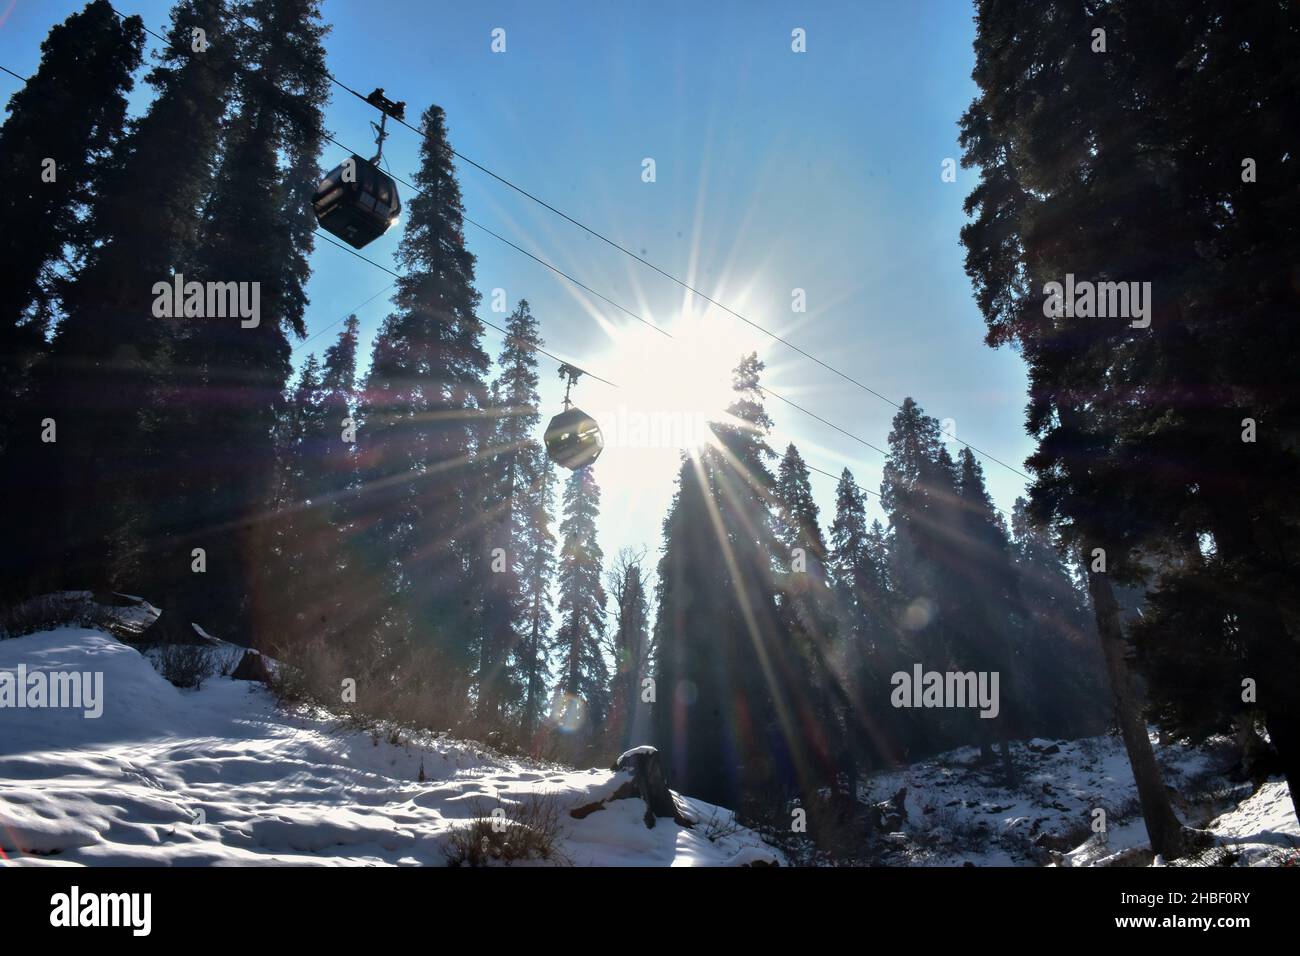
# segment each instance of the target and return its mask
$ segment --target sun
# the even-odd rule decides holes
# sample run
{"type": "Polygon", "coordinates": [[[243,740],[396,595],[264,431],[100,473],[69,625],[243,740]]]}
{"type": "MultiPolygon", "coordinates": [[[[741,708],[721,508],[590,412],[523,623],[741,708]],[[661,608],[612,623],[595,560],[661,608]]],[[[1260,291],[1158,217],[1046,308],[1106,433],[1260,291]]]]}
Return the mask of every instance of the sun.
{"type": "Polygon", "coordinates": [[[736,398],[732,385],[732,371],[742,355],[740,344],[722,322],[682,315],[658,330],[641,324],[625,327],[616,332],[607,356],[601,358],[599,366],[619,387],[601,395],[601,402],[588,410],[602,427],[607,453],[666,452],[675,460],[682,451],[693,451],[715,440],[710,423],[728,420],[726,409],[736,398]]]}
{"type": "Polygon", "coordinates": [[[683,312],[660,326],[668,335],[640,323],[609,328],[610,339],[606,348],[592,357],[590,366],[619,387],[590,389],[581,398],[582,409],[595,418],[603,433],[605,448],[593,468],[602,491],[601,534],[612,540],[652,543],[657,537],[659,517],[667,512],[686,461],[718,441],[710,423],[732,421],[726,410],[738,398],[732,386],[734,369],[744,355],[761,347],[738,321],[725,314],[683,312]]]}

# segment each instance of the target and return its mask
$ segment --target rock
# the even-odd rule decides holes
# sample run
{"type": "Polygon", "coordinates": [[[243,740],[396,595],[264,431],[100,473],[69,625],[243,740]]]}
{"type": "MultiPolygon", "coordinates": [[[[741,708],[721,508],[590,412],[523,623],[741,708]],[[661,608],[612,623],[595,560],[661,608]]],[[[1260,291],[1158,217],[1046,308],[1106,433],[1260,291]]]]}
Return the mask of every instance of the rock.
{"type": "Polygon", "coordinates": [[[944,827],[936,827],[928,832],[928,839],[932,844],[940,846],[946,846],[951,845],[955,842],[955,838],[951,831],[944,827]]]}
{"type": "Polygon", "coordinates": [[[907,820],[907,812],[905,804],[907,793],[907,788],[903,787],[889,800],[873,804],[868,807],[868,819],[875,830],[888,832],[901,830],[907,820]]]}
{"type": "Polygon", "coordinates": [[[1037,848],[1060,853],[1067,853],[1074,849],[1080,841],[1077,835],[1054,833],[1047,830],[1038,834],[1031,844],[1037,848]]]}
{"type": "Polygon", "coordinates": [[[271,682],[272,676],[264,658],[257,650],[248,649],[231,675],[232,679],[254,681],[266,684],[271,682]]]}
{"type": "MultiPolygon", "coordinates": [[[[570,810],[570,816],[575,819],[583,819],[592,813],[605,809],[605,801],[596,801],[570,810]]],[[[619,790],[611,799],[618,798],[618,793],[622,792],[622,788],[619,790]]]]}
{"type": "Polygon", "coordinates": [[[163,611],[159,614],[156,624],[138,639],[138,643],[145,645],[194,645],[212,647],[221,646],[223,642],[209,634],[198,624],[186,621],[175,613],[169,614],[163,611]]]}
{"type": "Polygon", "coordinates": [[[161,612],[141,597],[110,591],[94,591],[91,600],[102,609],[103,626],[112,634],[127,643],[146,644],[145,632],[159,619],[161,612]]]}
{"type": "Polygon", "coordinates": [[[1061,749],[1059,745],[1053,743],[1052,745],[1041,750],[1041,755],[1046,756],[1060,753],[1061,749]]]}

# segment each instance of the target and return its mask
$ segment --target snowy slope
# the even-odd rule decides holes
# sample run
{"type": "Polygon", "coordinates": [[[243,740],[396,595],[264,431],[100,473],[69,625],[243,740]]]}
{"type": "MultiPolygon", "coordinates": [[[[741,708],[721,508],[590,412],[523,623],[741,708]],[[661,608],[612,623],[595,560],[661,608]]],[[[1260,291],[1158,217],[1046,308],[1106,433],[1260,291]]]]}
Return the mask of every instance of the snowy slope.
{"type": "MultiPolygon", "coordinates": [[[[212,677],[199,692],[181,691],[166,682],[138,651],[99,631],[63,629],[0,642],[0,671],[98,671],[104,675],[103,716],[89,720],[81,710],[0,708],[0,856],[26,864],[235,864],[268,863],[445,865],[455,829],[495,808],[553,800],[562,826],[556,855],[578,865],[735,865],[786,860],[749,830],[732,831],[730,812],[692,799],[682,801],[701,824],[692,830],[664,820],[647,830],[640,799],[617,800],[578,820],[567,811],[604,800],[628,777],[606,771],[572,771],[511,761],[472,744],[429,736],[396,744],[364,732],[339,731],[329,719],[286,715],[260,685],[212,677]]],[[[1119,739],[1100,737],[1074,741],[1037,740],[1013,746],[1021,783],[1008,790],[997,766],[979,767],[975,748],[966,748],[871,778],[863,797],[883,802],[905,787],[906,819],[880,842],[887,865],[1092,865],[1109,863],[1146,842],[1132,777],[1119,739]],[[1094,807],[1106,809],[1108,826],[1104,842],[1087,828],[1094,807]]],[[[1284,781],[1268,782],[1256,792],[1221,776],[1226,754],[1210,748],[1173,746],[1157,750],[1180,817],[1215,834],[1223,862],[1259,866],[1300,861],[1300,834],[1284,781]]]]}
{"type": "Polygon", "coordinates": [[[472,745],[432,737],[395,744],[363,732],[335,732],[329,720],[290,716],[278,710],[261,686],[213,677],[198,691],[180,691],[164,680],[138,651],[99,631],[63,629],[0,642],[0,671],[96,671],[104,673],[104,715],[90,720],[80,710],[0,708],[0,854],[12,863],[56,865],[368,864],[446,865],[451,833],[477,815],[531,800],[554,800],[562,826],[556,850],[574,865],[729,865],[784,861],[749,830],[728,832],[729,812],[698,801],[682,801],[703,824],[687,830],[666,819],[647,830],[640,799],[620,799],[578,821],[567,810],[605,799],[629,776],[598,770],[576,772],[529,766],[487,753],[472,745]]]}
{"type": "MultiPolygon", "coordinates": [[[[867,800],[885,801],[906,787],[906,820],[885,843],[888,848],[881,862],[890,865],[948,866],[1103,865],[1119,862],[1122,853],[1146,847],[1147,836],[1127,755],[1119,737],[1104,736],[1071,741],[1034,740],[1013,744],[1013,756],[1020,779],[1017,787],[1005,787],[999,763],[979,766],[977,748],[963,748],[871,779],[867,800]],[[1094,808],[1105,810],[1106,832],[1103,839],[1091,830],[1094,808]]],[[[1227,741],[1213,741],[1205,747],[1157,746],[1156,751],[1176,812],[1185,823],[1214,833],[1217,857],[1213,861],[1251,865],[1284,863],[1300,846],[1300,832],[1285,781],[1271,781],[1253,793],[1250,784],[1234,784],[1222,773],[1231,761],[1227,741]]]]}

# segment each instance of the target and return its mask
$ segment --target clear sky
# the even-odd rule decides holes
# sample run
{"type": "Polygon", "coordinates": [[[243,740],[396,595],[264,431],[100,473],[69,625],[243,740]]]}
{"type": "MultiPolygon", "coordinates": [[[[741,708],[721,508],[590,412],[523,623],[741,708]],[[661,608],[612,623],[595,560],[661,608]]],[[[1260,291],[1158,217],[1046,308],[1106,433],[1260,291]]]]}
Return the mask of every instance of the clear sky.
{"type": "MultiPolygon", "coordinates": [[[[325,0],[328,64],[339,79],[364,92],[378,85],[408,104],[408,120],[434,101],[446,110],[452,147],[895,401],[911,394],[932,416],[955,419],[957,436],[1018,467],[1033,445],[1022,430],[1026,375],[1017,355],[986,348],[957,238],[975,172],[958,169],[956,184],[941,181],[942,160],[959,157],[957,120],[974,95],[971,4],[960,0],[776,2],[432,2],[428,0],[325,0]],[[793,29],[806,30],[806,53],[791,51],[793,29]],[[495,28],[505,29],[505,53],[490,49],[495,28]],[[655,159],[656,182],[642,182],[645,158],[655,159]],[[806,294],[807,312],[791,311],[796,287],[806,294]]],[[[882,448],[895,409],[727,315],[472,168],[460,168],[466,214],[676,335],[666,340],[477,229],[467,228],[486,319],[502,325],[506,316],[491,311],[493,289],[530,301],[549,349],[623,387],[583,380],[575,397],[604,424],[613,439],[595,469],[604,493],[600,544],[610,556],[622,545],[646,546],[654,557],[678,459],[675,447],[626,447],[638,420],[674,428],[686,414],[721,403],[719,384],[742,353],[755,348],[769,365],[765,385],[882,448]]],[[[363,352],[389,305],[385,290],[390,277],[322,242],[313,258],[308,335],[295,357],[328,347],[343,316],[356,309],[362,322],[363,352]]],[[[778,451],[793,439],[810,464],[837,474],[846,464],[868,490],[879,488],[883,456],[776,400],[769,400],[778,451]]],[[[25,75],[35,70],[44,33],[82,4],[73,0],[0,0],[0,63],[25,75]]],[[[369,154],[371,109],[335,87],[326,122],[336,139],[369,154]]],[[[406,179],[416,165],[418,137],[398,127],[384,149],[392,169],[406,179]]],[[[985,471],[997,504],[1009,511],[1023,479],[987,460],[985,471]]],[[[161,32],[170,5],[164,0],[114,0],[161,32]]],[[[561,388],[548,359],[541,367],[546,414],[559,410],[561,388]]],[[[399,233],[396,228],[365,251],[390,268],[399,233]]],[[[834,504],[832,479],[812,476],[827,524],[834,504]]],[[[495,358],[501,337],[489,329],[485,345],[495,358]]],[[[327,169],[341,158],[332,146],[321,159],[327,169]]],[[[18,82],[0,75],[0,96],[18,82]]]]}

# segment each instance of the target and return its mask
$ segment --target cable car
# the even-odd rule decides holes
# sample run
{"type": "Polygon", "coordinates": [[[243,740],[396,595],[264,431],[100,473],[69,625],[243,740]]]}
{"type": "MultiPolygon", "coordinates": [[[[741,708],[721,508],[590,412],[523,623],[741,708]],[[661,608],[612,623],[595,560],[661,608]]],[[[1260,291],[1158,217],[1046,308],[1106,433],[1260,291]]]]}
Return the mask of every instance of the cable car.
{"type": "Polygon", "coordinates": [[[393,103],[385,97],[379,87],[366,100],[381,111],[381,124],[372,124],[377,134],[378,153],[371,161],[354,154],[333,170],[323,179],[312,198],[312,205],[318,224],[358,250],[385,233],[400,216],[401,205],[394,180],[379,168],[386,131],[386,120],[390,115],[400,120],[404,117],[404,102],[393,103]]]}
{"type": "Polygon", "coordinates": [[[559,367],[560,377],[568,379],[564,401],[564,410],[553,418],[548,425],[544,435],[544,440],[548,456],[562,467],[575,470],[589,466],[598,458],[604,446],[603,437],[596,421],[570,402],[570,390],[583,371],[565,363],[559,367]]]}
{"type": "Polygon", "coordinates": [[[399,217],[401,206],[396,187],[392,179],[367,160],[354,154],[329,173],[321,183],[311,201],[319,225],[355,248],[360,249],[386,232],[399,217]],[[351,175],[344,178],[350,165],[351,175]]]}

